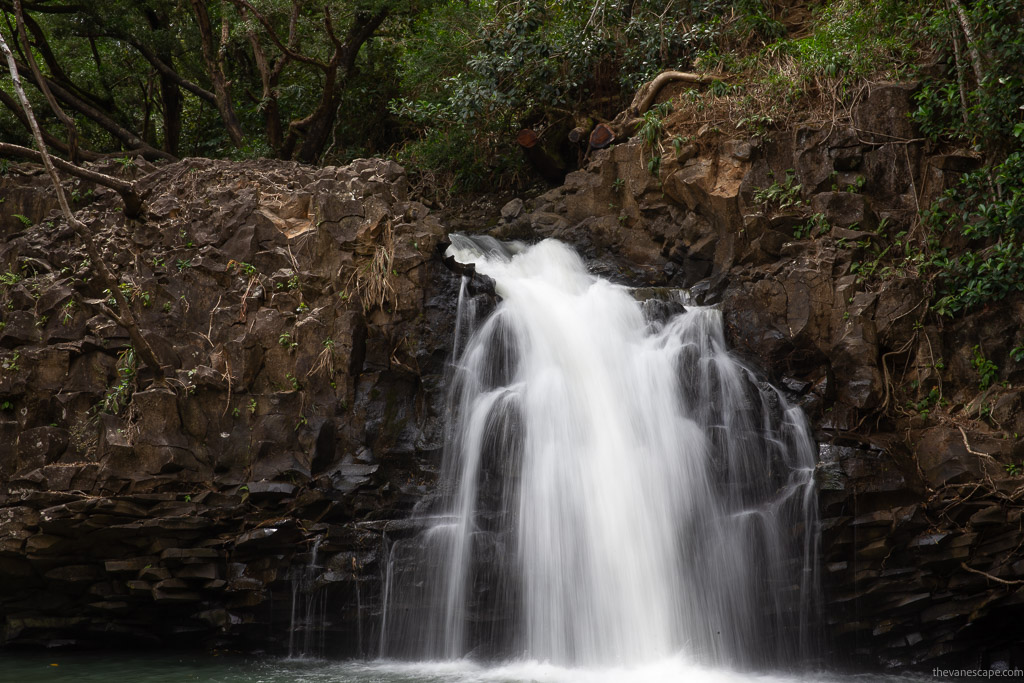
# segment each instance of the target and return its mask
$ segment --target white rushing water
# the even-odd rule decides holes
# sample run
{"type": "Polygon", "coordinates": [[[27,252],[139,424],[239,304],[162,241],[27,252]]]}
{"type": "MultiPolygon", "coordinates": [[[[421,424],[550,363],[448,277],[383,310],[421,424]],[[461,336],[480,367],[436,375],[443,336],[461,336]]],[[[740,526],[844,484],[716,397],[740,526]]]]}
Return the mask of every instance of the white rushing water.
{"type": "Polygon", "coordinates": [[[699,666],[778,666],[806,657],[817,586],[814,567],[817,533],[813,482],[814,448],[802,413],[727,352],[719,310],[664,301],[639,303],[628,289],[594,277],[571,248],[550,239],[529,248],[454,235],[449,253],[494,280],[500,304],[481,322],[463,284],[458,323],[441,497],[425,517],[426,532],[391,545],[381,649],[387,657],[453,659],[466,656],[546,662],[550,667],[583,667],[611,672],[681,660],[699,666]]]}

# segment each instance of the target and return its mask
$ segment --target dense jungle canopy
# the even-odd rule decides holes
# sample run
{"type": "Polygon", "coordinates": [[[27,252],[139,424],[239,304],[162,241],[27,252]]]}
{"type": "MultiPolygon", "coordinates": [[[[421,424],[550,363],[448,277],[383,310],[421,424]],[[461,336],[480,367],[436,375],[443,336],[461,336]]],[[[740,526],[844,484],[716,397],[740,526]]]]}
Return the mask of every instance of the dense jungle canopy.
{"type": "MultiPolygon", "coordinates": [[[[72,161],[198,156],[240,159],[270,157],[313,163],[337,163],[368,155],[393,156],[444,193],[521,186],[537,177],[516,144],[517,130],[534,130],[551,157],[568,170],[582,159],[582,150],[567,143],[567,132],[610,120],[627,106],[637,88],[667,68],[702,74],[706,83],[684,92],[674,106],[689,109],[690,121],[745,135],[765,135],[793,125],[841,120],[867,83],[888,80],[916,80],[914,123],[931,144],[969,150],[982,166],[937,205],[922,208],[922,224],[932,226],[933,245],[920,251],[920,260],[938,270],[937,311],[951,314],[1024,287],[1022,240],[1024,105],[1024,10],[1018,0],[881,0],[736,0],[558,0],[517,2],[461,0],[0,0],[1,23],[53,150],[72,161]],[[951,230],[964,241],[985,240],[987,252],[948,252],[937,238],[951,230]],[[38,87],[47,82],[55,108],[38,87]]],[[[0,138],[30,148],[33,143],[8,77],[0,81],[0,138]]],[[[646,112],[644,133],[660,148],[662,110],[646,112]]]]}

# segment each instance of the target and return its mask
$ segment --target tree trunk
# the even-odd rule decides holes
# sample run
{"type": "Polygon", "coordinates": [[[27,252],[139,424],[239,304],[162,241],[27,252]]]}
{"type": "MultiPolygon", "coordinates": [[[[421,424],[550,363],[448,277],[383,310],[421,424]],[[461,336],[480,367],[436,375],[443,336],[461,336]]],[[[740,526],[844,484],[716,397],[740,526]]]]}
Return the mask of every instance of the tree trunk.
{"type": "MultiPolygon", "coordinates": [[[[203,58],[213,86],[217,108],[231,140],[236,147],[241,147],[243,143],[243,135],[240,124],[234,111],[230,95],[230,87],[223,69],[223,54],[215,45],[212,24],[204,0],[191,0],[200,33],[203,58]]],[[[222,20],[221,35],[221,43],[226,42],[227,25],[226,17],[222,20]]]]}
{"type": "Polygon", "coordinates": [[[303,136],[303,140],[297,155],[297,161],[313,164],[317,163],[330,135],[337,108],[337,95],[325,89],[325,93],[321,103],[311,116],[303,120],[299,129],[303,136]]]}
{"type": "MultiPolygon", "coordinates": [[[[160,93],[163,121],[164,134],[162,148],[169,154],[177,156],[182,127],[181,118],[183,103],[179,85],[172,76],[173,70],[173,55],[168,49],[162,49],[153,55],[158,62],[167,66],[166,70],[157,69],[160,77],[160,93]]],[[[165,27],[168,21],[154,11],[150,10],[144,12],[151,29],[157,31],[165,27]]]]}
{"type": "MultiPolygon", "coordinates": [[[[255,30],[250,28],[248,36],[258,70],[260,74],[262,88],[261,105],[263,109],[267,141],[276,156],[280,156],[283,144],[282,124],[276,91],[277,79],[283,66],[281,62],[287,60],[287,56],[283,55],[275,66],[271,67],[255,30]]],[[[240,9],[243,19],[248,20],[248,12],[244,7],[240,9]]]]}
{"type": "Polygon", "coordinates": [[[956,12],[963,31],[966,38],[967,51],[971,58],[971,63],[977,82],[979,88],[981,87],[984,79],[984,71],[980,54],[977,48],[977,42],[967,14],[960,0],[950,0],[956,12]]]}

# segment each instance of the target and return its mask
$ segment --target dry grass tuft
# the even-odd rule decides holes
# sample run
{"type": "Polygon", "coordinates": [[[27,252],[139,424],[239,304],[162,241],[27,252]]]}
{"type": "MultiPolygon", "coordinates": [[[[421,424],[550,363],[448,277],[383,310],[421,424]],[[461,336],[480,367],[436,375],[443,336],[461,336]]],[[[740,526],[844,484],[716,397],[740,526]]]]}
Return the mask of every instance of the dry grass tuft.
{"type": "Polygon", "coordinates": [[[383,217],[370,229],[366,230],[356,249],[357,258],[356,265],[346,284],[346,290],[357,295],[365,313],[377,308],[384,309],[388,304],[393,308],[397,303],[397,295],[392,282],[395,247],[393,226],[390,218],[383,217]]]}

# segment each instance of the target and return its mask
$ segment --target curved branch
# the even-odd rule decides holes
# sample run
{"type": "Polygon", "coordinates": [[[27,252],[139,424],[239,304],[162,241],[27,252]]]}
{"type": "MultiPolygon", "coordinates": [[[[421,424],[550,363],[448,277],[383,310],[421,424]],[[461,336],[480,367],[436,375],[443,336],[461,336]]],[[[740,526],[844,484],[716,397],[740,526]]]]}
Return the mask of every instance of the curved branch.
{"type": "Polygon", "coordinates": [[[159,58],[154,51],[140,42],[132,40],[130,44],[161,74],[169,78],[179,86],[212,104],[216,105],[216,97],[214,93],[185,78],[159,58]]]}
{"type": "MultiPolygon", "coordinates": [[[[36,41],[35,45],[51,73],[66,81],[70,80],[59,64],[49,45],[41,26],[31,15],[23,12],[22,15],[25,25],[36,41]]],[[[40,10],[31,6],[33,5],[25,0],[14,2],[10,0],[3,0],[0,5],[5,10],[17,16],[19,5],[23,8],[40,10]]]]}
{"type": "MultiPolygon", "coordinates": [[[[389,13],[388,7],[384,7],[374,15],[365,18],[361,21],[358,16],[354,19],[346,37],[344,49],[344,58],[346,75],[350,75],[354,69],[356,57],[362,46],[374,33],[386,19],[389,13]]],[[[330,14],[325,10],[327,27],[330,27],[330,14]]]]}
{"type": "MultiPolygon", "coordinates": [[[[7,107],[18,119],[26,129],[30,129],[30,125],[22,110],[15,100],[2,90],[0,90],[0,103],[7,107]]],[[[44,130],[42,133],[44,140],[47,144],[58,149],[63,154],[70,156],[70,148],[63,141],[44,130]]],[[[87,161],[95,161],[110,156],[89,150],[79,148],[78,153],[80,158],[87,161]]]]}
{"type": "Polygon", "coordinates": [[[650,108],[661,89],[668,83],[674,81],[680,81],[697,84],[707,84],[719,79],[712,76],[676,71],[665,71],[660,74],[652,81],[638,92],[634,100],[633,107],[638,114],[642,114],[650,108]]]}
{"type": "MultiPolygon", "coordinates": [[[[134,133],[124,128],[108,116],[93,106],[78,97],[53,80],[44,77],[46,83],[58,99],[95,122],[105,129],[132,151],[137,151],[149,160],[162,159],[173,161],[177,160],[174,156],[153,147],[141,139],[134,133]]],[[[20,71],[25,71],[25,65],[15,62],[20,71]]],[[[33,84],[40,87],[33,77],[31,77],[33,84]]]]}
{"type": "Polygon", "coordinates": [[[26,22],[21,0],[14,0],[16,22],[19,36],[25,50],[25,56],[35,79],[52,111],[64,125],[67,132],[67,143],[69,155],[73,163],[77,163],[79,159],[78,148],[78,132],[74,122],[64,111],[57,102],[50,90],[46,85],[46,81],[41,72],[36,62],[25,26],[26,22]]]}
{"type": "MultiPolygon", "coordinates": [[[[60,158],[51,156],[50,160],[55,167],[76,177],[93,182],[116,191],[122,198],[124,202],[124,214],[130,218],[136,218],[141,214],[142,204],[141,198],[135,190],[134,185],[126,181],[70,163],[60,158]]],[[[0,142],[0,155],[5,155],[43,162],[43,155],[38,151],[10,143],[0,142]]]]}

